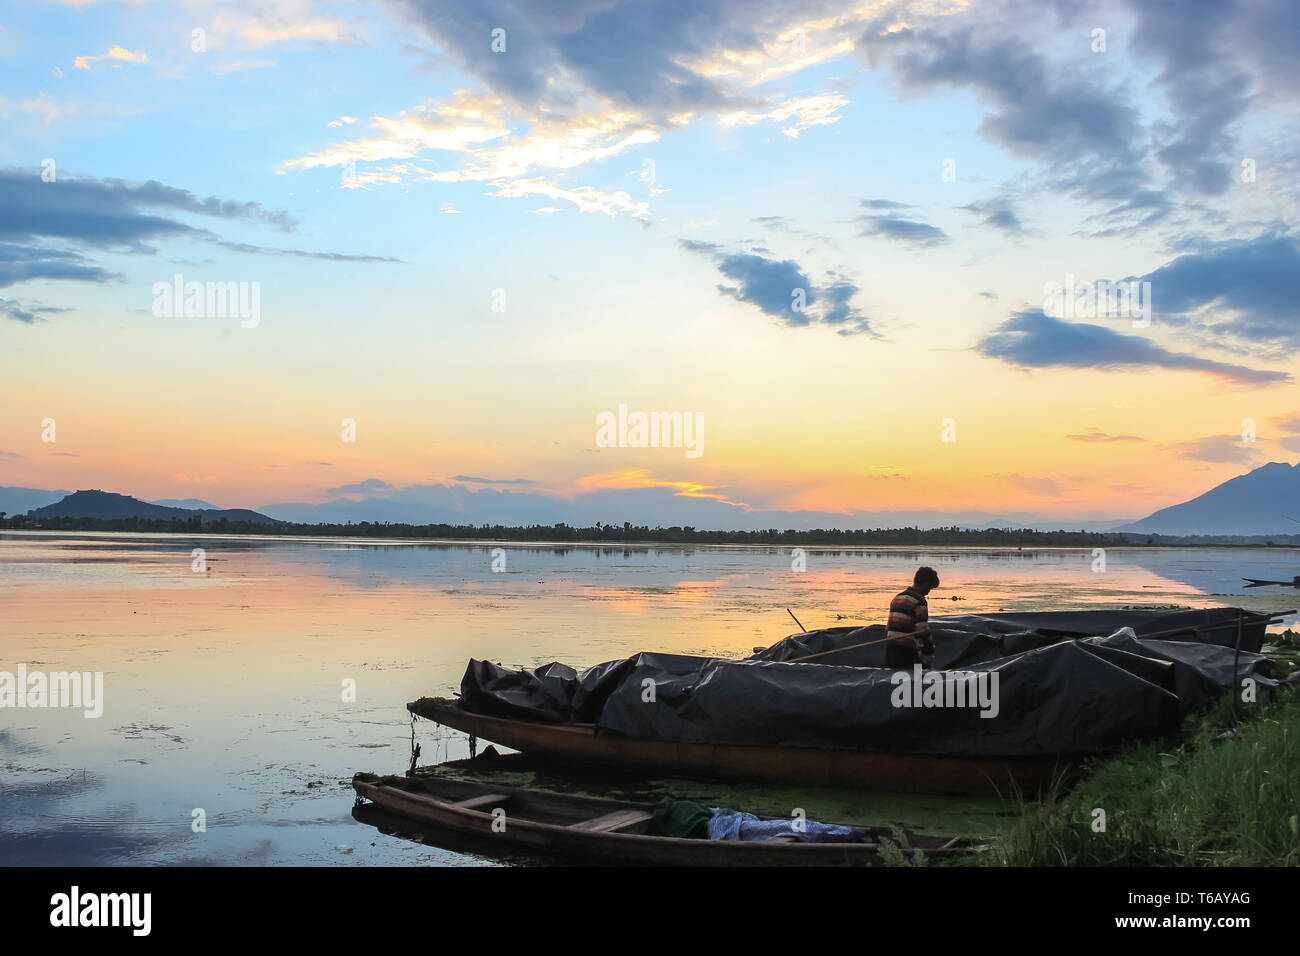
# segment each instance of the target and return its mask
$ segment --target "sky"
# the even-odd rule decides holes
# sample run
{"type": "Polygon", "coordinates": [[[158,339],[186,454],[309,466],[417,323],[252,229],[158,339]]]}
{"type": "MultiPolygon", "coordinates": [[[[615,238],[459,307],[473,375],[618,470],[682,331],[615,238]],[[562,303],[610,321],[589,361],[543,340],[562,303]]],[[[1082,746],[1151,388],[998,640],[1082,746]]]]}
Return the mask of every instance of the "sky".
{"type": "Polygon", "coordinates": [[[1300,461],[1297,199],[1300,7],[1286,2],[674,2],[127,2],[6,0],[0,17],[0,485],[50,489],[100,488],[152,500],[197,498],[231,508],[294,504],[299,518],[351,501],[391,518],[454,514],[506,521],[588,519],[738,528],[801,512],[851,527],[887,512],[1093,520],[1142,517],[1269,461],[1300,461]],[[639,448],[636,429],[599,428],[626,416],[678,413],[694,436],[639,448]]]}

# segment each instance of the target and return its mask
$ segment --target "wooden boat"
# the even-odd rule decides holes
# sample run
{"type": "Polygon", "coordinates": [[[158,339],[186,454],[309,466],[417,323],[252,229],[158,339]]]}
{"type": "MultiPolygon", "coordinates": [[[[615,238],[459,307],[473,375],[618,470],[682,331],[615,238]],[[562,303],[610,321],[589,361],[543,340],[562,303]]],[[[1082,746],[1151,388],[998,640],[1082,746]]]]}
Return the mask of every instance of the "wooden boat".
{"type": "Polygon", "coordinates": [[[546,724],[470,713],[450,699],[422,698],[406,705],[411,713],[496,744],[564,763],[607,767],[674,776],[798,783],[807,785],[907,792],[954,794],[1035,794],[1075,775],[1078,767],[1066,757],[973,758],[912,754],[879,753],[837,749],[731,745],[637,739],[611,734],[598,734],[593,724],[546,724]]]}
{"type": "MultiPolygon", "coordinates": [[[[632,865],[671,866],[810,866],[868,865],[882,862],[882,839],[895,840],[888,828],[865,828],[870,843],[810,843],[785,841],[750,842],[661,836],[651,834],[652,805],[441,778],[434,772],[392,777],[358,772],[352,782],[359,797],[420,830],[423,838],[439,844],[446,835],[455,847],[494,856],[535,853],[577,860],[632,865]]],[[[969,839],[938,837],[904,833],[905,843],[895,842],[910,860],[918,849],[928,859],[940,859],[971,852],[977,845],[969,839]]]]}

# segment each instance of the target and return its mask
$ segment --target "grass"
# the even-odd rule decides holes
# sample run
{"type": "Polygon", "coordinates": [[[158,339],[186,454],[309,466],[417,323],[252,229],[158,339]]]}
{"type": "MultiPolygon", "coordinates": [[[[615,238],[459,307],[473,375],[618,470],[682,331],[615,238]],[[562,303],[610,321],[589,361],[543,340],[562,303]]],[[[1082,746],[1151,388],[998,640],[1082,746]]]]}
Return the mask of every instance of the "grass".
{"type": "Polygon", "coordinates": [[[1196,723],[1193,739],[1181,746],[1142,745],[1096,766],[1084,781],[1067,794],[1055,794],[1041,802],[1020,802],[1018,819],[992,841],[991,849],[972,861],[982,865],[1043,866],[1175,866],[1300,865],[1300,694],[1285,692],[1269,705],[1242,705],[1235,715],[1228,697],[1196,723]]]}

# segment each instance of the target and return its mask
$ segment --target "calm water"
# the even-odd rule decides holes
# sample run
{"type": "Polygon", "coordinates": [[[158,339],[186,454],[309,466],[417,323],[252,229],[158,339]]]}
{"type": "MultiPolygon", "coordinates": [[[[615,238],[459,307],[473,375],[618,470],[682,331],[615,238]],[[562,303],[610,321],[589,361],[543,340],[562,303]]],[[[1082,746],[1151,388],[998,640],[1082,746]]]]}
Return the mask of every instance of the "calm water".
{"type": "MultiPolygon", "coordinates": [[[[410,725],[403,704],[417,696],[452,693],[470,655],[528,667],[558,659],[581,667],[647,649],[741,657],[794,631],[787,606],[809,627],[874,621],[920,562],[936,566],[945,584],[932,598],[932,614],[1141,604],[1240,605],[1263,611],[1296,606],[1293,589],[1241,590],[1242,577],[1289,579],[1300,569],[1300,554],[1289,550],[1109,550],[1101,573],[1087,550],[1002,551],[978,549],[807,550],[807,571],[792,572],[790,553],[773,548],[472,545],[309,539],[266,541],[206,536],[0,533],[0,670],[103,671],[105,709],[97,720],[70,709],[0,710],[0,862],[11,864],[474,864],[479,860],[382,836],[350,818],[354,771],[401,772],[409,760],[410,725]],[[194,809],[206,813],[207,832],[192,832],[194,809]],[[493,572],[493,547],[505,548],[505,569],[493,572]],[[206,551],[206,571],[193,570],[195,547],[206,551]],[[355,681],[356,702],[344,701],[344,681],[355,681]]],[[[424,762],[468,755],[461,737],[436,738],[431,724],[420,724],[424,762]]]]}

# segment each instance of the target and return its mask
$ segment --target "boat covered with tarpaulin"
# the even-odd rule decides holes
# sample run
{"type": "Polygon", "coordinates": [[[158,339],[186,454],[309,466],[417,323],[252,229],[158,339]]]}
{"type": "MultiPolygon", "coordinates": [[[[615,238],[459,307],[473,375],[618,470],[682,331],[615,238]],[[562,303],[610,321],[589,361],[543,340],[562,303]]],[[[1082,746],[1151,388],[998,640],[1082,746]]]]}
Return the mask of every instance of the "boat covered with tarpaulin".
{"type": "Polygon", "coordinates": [[[1187,717],[1249,679],[1252,694],[1265,698],[1276,688],[1269,660],[1258,652],[1268,617],[1222,607],[1208,611],[1095,611],[938,617],[932,620],[936,651],[933,669],[895,670],[876,665],[882,628],[836,628],[793,635],[743,660],[648,652],[578,670],[557,662],[534,669],[515,669],[471,659],[461,683],[459,700],[424,698],[407,705],[412,713],[507,747],[567,761],[666,773],[936,792],[1039,791],[1072,772],[1083,758],[1112,752],[1126,742],[1172,736],[1187,717]]]}

